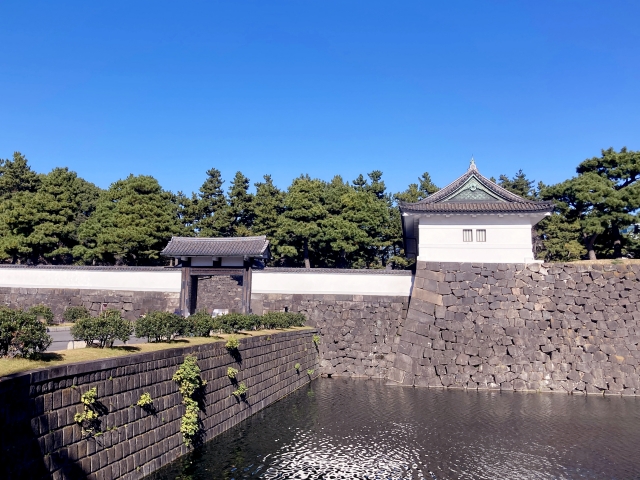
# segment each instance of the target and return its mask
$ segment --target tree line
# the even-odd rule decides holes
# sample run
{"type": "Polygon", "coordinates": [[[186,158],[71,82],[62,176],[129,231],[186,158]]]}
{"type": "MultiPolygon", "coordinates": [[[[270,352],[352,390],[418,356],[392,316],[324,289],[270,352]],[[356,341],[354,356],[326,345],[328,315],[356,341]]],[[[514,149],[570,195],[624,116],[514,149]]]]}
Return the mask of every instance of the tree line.
{"type": "MultiPolygon", "coordinates": [[[[271,241],[272,265],[291,266],[354,268],[408,268],[412,263],[403,257],[402,232],[398,201],[415,202],[439,190],[426,172],[403,191],[394,193],[387,190],[381,171],[376,170],[348,182],[338,175],[327,181],[301,175],[285,190],[279,189],[268,175],[253,185],[256,191],[250,191],[250,180],[238,171],[226,188],[220,170],[209,169],[199,191],[189,194],[164,190],[154,177],[129,175],[103,190],[66,168],[56,168],[46,174],[33,172],[25,156],[16,151],[11,159],[0,160],[0,262],[25,264],[162,265],[168,261],[159,255],[171,236],[235,236],[266,235],[271,241]]],[[[553,214],[538,224],[533,232],[536,257],[550,261],[564,261],[585,258],[632,256],[640,253],[640,243],[635,226],[640,202],[640,153],[623,148],[618,152],[611,148],[578,164],[575,177],[553,186],[531,180],[520,170],[512,177],[502,175],[493,181],[510,191],[528,199],[553,200],[556,206],[553,214]]]]}

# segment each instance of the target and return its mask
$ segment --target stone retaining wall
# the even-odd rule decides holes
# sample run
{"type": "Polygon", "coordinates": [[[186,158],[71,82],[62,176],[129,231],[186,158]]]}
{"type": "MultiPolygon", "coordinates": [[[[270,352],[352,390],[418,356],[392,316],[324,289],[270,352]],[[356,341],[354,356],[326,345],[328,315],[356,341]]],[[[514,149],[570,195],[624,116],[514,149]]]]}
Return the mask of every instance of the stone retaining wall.
{"type": "Polygon", "coordinates": [[[574,393],[635,395],[640,393],[640,312],[637,305],[640,299],[639,265],[536,264],[532,265],[480,264],[445,264],[418,262],[410,306],[402,329],[394,367],[388,376],[394,381],[417,386],[575,392],[574,393]]]}
{"type": "Polygon", "coordinates": [[[203,378],[207,383],[200,413],[205,442],[310,381],[307,369],[317,370],[317,353],[312,341],[313,330],[307,330],[248,338],[241,341],[239,362],[232,357],[221,342],[50,368],[0,379],[0,479],[71,478],[108,479],[116,478],[138,479],[174,460],[188,451],[179,432],[181,416],[184,412],[182,398],[172,377],[187,353],[196,354],[203,378]],[[83,437],[81,429],[73,420],[74,414],[82,411],[80,395],[93,387],[97,387],[97,399],[106,411],[100,418],[100,436],[83,437]],[[246,383],[249,389],[246,401],[237,400],[231,393],[235,388],[226,374],[228,365],[239,369],[238,380],[246,383]],[[134,405],[145,391],[152,395],[155,412],[149,413],[134,405]],[[299,374],[294,367],[297,362],[301,365],[299,374]]]}
{"type": "Polygon", "coordinates": [[[120,310],[125,318],[132,320],[137,319],[141,315],[153,310],[174,311],[179,308],[179,292],[173,292],[104,290],[33,288],[20,288],[0,287],[0,304],[15,308],[21,308],[25,309],[35,305],[43,304],[52,308],[56,321],[62,321],[62,316],[67,307],[85,305],[95,316],[104,308],[120,310]]]}
{"type": "Polygon", "coordinates": [[[325,375],[378,378],[386,378],[390,367],[394,364],[397,346],[397,331],[406,314],[409,297],[318,294],[314,295],[298,294],[294,295],[278,294],[252,294],[252,309],[254,313],[261,314],[268,311],[290,311],[303,313],[308,319],[307,324],[314,327],[320,332],[322,339],[319,349],[321,357],[320,372],[325,375]]]}

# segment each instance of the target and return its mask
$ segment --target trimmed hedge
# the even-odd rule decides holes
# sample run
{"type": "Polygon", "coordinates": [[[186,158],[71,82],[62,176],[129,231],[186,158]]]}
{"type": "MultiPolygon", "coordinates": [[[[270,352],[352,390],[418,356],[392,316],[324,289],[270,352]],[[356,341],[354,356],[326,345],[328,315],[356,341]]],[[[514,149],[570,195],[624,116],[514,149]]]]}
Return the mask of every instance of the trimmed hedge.
{"type": "Polygon", "coordinates": [[[220,315],[213,317],[205,311],[201,311],[191,316],[187,319],[190,325],[190,334],[193,336],[209,336],[216,333],[235,333],[242,330],[246,331],[250,331],[266,329],[282,329],[294,327],[304,326],[306,319],[304,315],[300,313],[284,312],[269,312],[263,315],[232,313],[220,315]]]}

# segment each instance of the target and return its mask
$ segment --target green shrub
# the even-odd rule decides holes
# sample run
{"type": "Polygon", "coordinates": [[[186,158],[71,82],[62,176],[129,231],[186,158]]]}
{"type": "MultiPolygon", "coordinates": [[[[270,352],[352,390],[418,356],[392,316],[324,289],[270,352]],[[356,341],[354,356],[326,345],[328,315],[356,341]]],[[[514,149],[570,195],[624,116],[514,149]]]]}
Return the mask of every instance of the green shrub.
{"type": "Polygon", "coordinates": [[[53,323],[54,316],[52,311],[50,307],[43,305],[36,305],[28,308],[28,313],[35,315],[39,319],[45,320],[46,323],[50,325],[53,323]]]}
{"type": "Polygon", "coordinates": [[[238,398],[244,398],[247,396],[248,388],[243,381],[238,386],[238,388],[231,393],[238,398]]]}
{"type": "Polygon", "coordinates": [[[234,380],[239,372],[238,371],[238,370],[232,367],[228,367],[227,371],[227,375],[230,379],[234,380]]]}
{"type": "Polygon", "coordinates": [[[71,306],[66,309],[63,314],[63,320],[66,322],[73,323],[82,318],[88,318],[91,316],[89,311],[86,307],[82,306],[71,306]]]}
{"type": "Polygon", "coordinates": [[[233,336],[231,336],[226,343],[225,346],[228,350],[237,350],[240,344],[240,343],[237,337],[233,336]]]}
{"type": "Polygon", "coordinates": [[[31,357],[38,353],[44,352],[52,342],[52,338],[47,334],[46,327],[43,323],[38,320],[36,314],[17,309],[12,309],[4,307],[0,309],[0,356],[14,356],[31,357]]]}
{"type": "Polygon", "coordinates": [[[214,317],[214,329],[218,330],[223,333],[236,333],[242,330],[246,331],[259,329],[261,325],[261,317],[257,315],[251,314],[229,313],[230,314],[225,314],[214,317]]]}
{"type": "Polygon", "coordinates": [[[183,403],[185,406],[185,412],[181,419],[180,431],[184,437],[185,444],[190,445],[198,434],[200,430],[200,427],[198,419],[198,405],[196,401],[188,397],[183,399],[183,403]]]}
{"type": "Polygon", "coordinates": [[[308,369],[307,372],[308,375],[311,376],[313,375],[314,371],[313,369],[308,369]]]}
{"type": "Polygon", "coordinates": [[[99,415],[96,405],[97,389],[94,387],[81,395],[81,402],[83,405],[83,412],[74,414],[74,421],[79,424],[82,428],[83,433],[94,433],[99,427],[99,423],[98,419],[99,415]]]}
{"type": "Polygon", "coordinates": [[[148,392],[144,392],[140,397],[136,403],[136,404],[144,409],[149,409],[153,404],[153,400],[148,392]]]}
{"type": "Polygon", "coordinates": [[[191,444],[193,440],[198,434],[200,430],[200,426],[198,420],[198,404],[193,398],[196,392],[206,385],[206,381],[201,378],[201,371],[197,363],[197,358],[193,355],[186,355],[183,363],[172,377],[175,382],[178,383],[179,390],[183,397],[183,403],[185,406],[185,412],[182,417],[180,430],[187,445],[191,444]]]}
{"type": "Polygon", "coordinates": [[[304,326],[306,319],[303,314],[290,312],[267,312],[262,317],[262,326],[267,329],[281,329],[304,326]]]}
{"type": "Polygon", "coordinates": [[[101,348],[112,347],[115,340],[128,341],[133,332],[133,325],[127,320],[123,319],[120,312],[116,310],[106,310],[97,317],[86,318],[77,320],[75,324],[71,327],[70,333],[75,340],[81,340],[86,342],[87,347],[94,346],[98,346],[101,348]]]}
{"type": "Polygon", "coordinates": [[[210,336],[211,332],[229,334],[236,333],[240,331],[250,331],[259,330],[264,328],[271,329],[282,329],[294,326],[303,326],[306,320],[303,314],[287,312],[271,312],[261,316],[253,314],[248,314],[234,313],[224,314],[213,317],[205,311],[200,311],[188,318],[189,330],[190,334],[196,336],[210,336]]]}
{"type": "Polygon", "coordinates": [[[153,341],[157,342],[164,341],[169,341],[176,336],[184,335],[189,331],[189,326],[186,320],[181,316],[173,313],[160,311],[152,311],[141,317],[135,323],[135,335],[138,337],[147,337],[149,342],[153,341]]]}
{"type": "Polygon", "coordinates": [[[318,347],[321,342],[321,338],[320,335],[314,334],[312,338],[312,340],[315,346],[318,347]]]}
{"type": "Polygon", "coordinates": [[[298,373],[299,371],[301,366],[300,363],[296,363],[294,366],[295,369],[298,373]]]}
{"type": "Polygon", "coordinates": [[[206,310],[201,310],[186,319],[188,325],[189,333],[194,336],[201,337],[207,337],[211,336],[212,331],[216,330],[214,319],[206,310]]]}
{"type": "Polygon", "coordinates": [[[187,355],[181,365],[173,376],[172,378],[179,386],[179,391],[183,396],[192,397],[196,390],[206,385],[206,381],[201,379],[201,371],[197,363],[197,357],[193,355],[187,355]]]}

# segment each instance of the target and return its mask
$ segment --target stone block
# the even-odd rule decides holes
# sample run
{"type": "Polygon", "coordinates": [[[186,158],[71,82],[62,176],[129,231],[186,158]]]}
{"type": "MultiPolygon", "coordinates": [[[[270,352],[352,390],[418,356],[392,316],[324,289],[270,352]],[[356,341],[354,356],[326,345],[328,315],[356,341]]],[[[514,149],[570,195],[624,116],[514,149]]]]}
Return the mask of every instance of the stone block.
{"type": "Polygon", "coordinates": [[[413,288],[413,297],[426,302],[439,306],[443,305],[442,295],[425,290],[413,288]]]}

